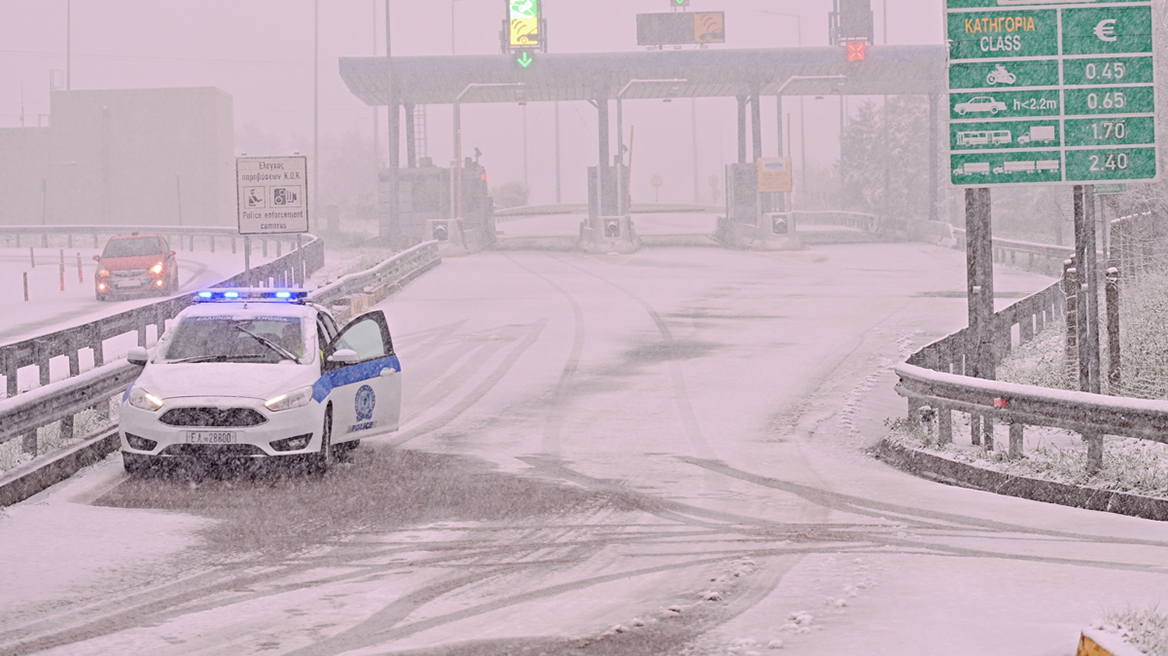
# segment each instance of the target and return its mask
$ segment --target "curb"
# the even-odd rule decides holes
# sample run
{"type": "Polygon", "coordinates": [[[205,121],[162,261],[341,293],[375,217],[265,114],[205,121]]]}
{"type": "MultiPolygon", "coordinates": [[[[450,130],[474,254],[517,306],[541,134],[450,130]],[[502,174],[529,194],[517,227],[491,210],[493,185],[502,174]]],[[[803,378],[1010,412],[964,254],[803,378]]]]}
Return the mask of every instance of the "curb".
{"type": "Polygon", "coordinates": [[[1007,474],[941,457],[935,454],[892,443],[885,437],[872,451],[876,458],[908,473],[941,483],[1042,502],[1125,515],[1160,521],[1168,521],[1168,500],[1123,492],[1112,491],[1007,474]]]}
{"type": "Polygon", "coordinates": [[[117,426],[111,426],[83,438],[82,443],[48,457],[43,460],[35,460],[15,468],[0,476],[0,507],[8,506],[28,498],[59,482],[66,480],[82,468],[101,460],[120,447],[120,439],[117,426]]]}

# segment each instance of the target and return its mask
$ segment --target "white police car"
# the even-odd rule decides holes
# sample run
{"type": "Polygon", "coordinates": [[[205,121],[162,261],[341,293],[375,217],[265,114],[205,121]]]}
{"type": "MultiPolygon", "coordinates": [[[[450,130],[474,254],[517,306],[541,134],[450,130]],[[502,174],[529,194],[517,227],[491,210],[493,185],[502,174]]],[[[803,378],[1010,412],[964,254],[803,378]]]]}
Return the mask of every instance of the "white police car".
{"type": "Polygon", "coordinates": [[[143,473],[161,462],[194,459],[218,462],[270,458],[305,461],[316,471],[327,470],[339,450],[355,447],[362,437],[397,430],[400,416],[401,373],[383,311],[365,313],[340,329],[326,310],[308,302],[304,291],[271,289],[216,289],[196,293],[196,303],[181,311],[150,354],[140,347],[131,351],[128,360],[145,368],[123,396],[119,420],[124,468],[130,473],[143,473]]]}

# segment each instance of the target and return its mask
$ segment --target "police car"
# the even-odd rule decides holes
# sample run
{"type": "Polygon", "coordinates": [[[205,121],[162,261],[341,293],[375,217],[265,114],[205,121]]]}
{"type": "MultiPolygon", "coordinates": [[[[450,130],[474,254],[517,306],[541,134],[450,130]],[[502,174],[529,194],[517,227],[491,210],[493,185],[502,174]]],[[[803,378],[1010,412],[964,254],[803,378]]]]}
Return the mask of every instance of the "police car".
{"type": "Polygon", "coordinates": [[[397,430],[400,416],[401,370],[384,313],[380,310],[361,315],[340,329],[328,311],[307,301],[306,291],[278,289],[216,289],[195,294],[196,302],[179,313],[151,352],[139,347],[130,352],[128,361],[144,366],[141,374],[123,395],[119,421],[123,464],[128,473],[144,473],[162,462],[189,459],[217,462],[268,459],[305,462],[318,473],[328,469],[338,452],[355,447],[362,437],[397,430]]]}

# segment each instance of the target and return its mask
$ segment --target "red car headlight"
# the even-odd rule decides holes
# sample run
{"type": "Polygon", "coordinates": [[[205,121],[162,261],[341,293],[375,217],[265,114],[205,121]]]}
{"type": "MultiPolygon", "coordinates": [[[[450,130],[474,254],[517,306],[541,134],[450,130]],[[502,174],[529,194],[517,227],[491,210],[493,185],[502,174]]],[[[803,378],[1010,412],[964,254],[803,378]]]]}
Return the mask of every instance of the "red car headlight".
{"type": "Polygon", "coordinates": [[[158,263],[151,267],[150,271],[155,274],[161,274],[164,268],[163,263],[158,263]]]}

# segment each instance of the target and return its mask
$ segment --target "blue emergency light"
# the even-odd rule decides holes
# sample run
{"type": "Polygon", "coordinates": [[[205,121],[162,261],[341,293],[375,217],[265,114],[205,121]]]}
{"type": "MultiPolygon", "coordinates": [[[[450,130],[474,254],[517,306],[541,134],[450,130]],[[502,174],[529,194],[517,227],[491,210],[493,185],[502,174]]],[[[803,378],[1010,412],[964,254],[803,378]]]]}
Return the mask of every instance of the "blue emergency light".
{"type": "Polygon", "coordinates": [[[223,288],[198,291],[194,296],[195,302],[237,302],[241,301],[254,302],[287,302],[302,303],[308,298],[308,292],[300,289],[235,288],[223,288]]]}

